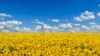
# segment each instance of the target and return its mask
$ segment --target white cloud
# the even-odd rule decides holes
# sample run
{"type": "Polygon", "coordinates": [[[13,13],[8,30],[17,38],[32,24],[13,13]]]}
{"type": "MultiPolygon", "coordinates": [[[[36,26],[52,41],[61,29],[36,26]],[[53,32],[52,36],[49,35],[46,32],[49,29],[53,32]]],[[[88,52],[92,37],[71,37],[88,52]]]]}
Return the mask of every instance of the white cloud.
{"type": "MultiPolygon", "coordinates": [[[[43,26],[40,28],[46,29],[50,29],[52,27],[48,25],[43,22],[42,22],[37,19],[35,19],[37,20],[32,23],[37,24],[43,26]]],[[[36,26],[39,27],[41,26],[36,26]]]]}
{"type": "Polygon", "coordinates": [[[51,30],[56,31],[61,31],[61,29],[59,27],[55,26],[51,28],[53,29],[51,30]]]}
{"type": "Polygon", "coordinates": [[[56,22],[60,22],[60,20],[58,19],[48,19],[49,21],[56,22]]]}
{"type": "Polygon", "coordinates": [[[53,28],[49,25],[48,24],[44,24],[46,23],[40,21],[37,19],[32,23],[37,24],[36,28],[33,30],[38,31],[43,31],[47,32],[53,28]],[[39,25],[39,26],[38,27],[38,25],[39,25]]]}
{"type": "Polygon", "coordinates": [[[33,31],[29,28],[25,27],[20,27],[18,26],[14,28],[15,31],[20,32],[30,32],[33,31]]]}
{"type": "Polygon", "coordinates": [[[11,15],[4,13],[0,13],[1,20],[4,20],[5,17],[13,17],[11,15]]]}
{"type": "Polygon", "coordinates": [[[82,27],[83,31],[85,30],[89,31],[91,29],[85,25],[80,26],[82,27]]]}
{"type": "Polygon", "coordinates": [[[66,23],[68,24],[60,24],[59,27],[62,28],[72,28],[72,24],[70,23],[66,23]]]}
{"type": "Polygon", "coordinates": [[[39,26],[41,25],[37,25],[34,30],[37,32],[42,32],[40,31],[45,32],[55,32],[60,31],[62,30],[58,28],[60,27],[55,26],[43,25],[39,26]]]}
{"type": "Polygon", "coordinates": [[[94,25],[91,25],[92,32],[93,30],[96,31],[100,31],[100,25],[96,25],[98,24],[94,25]]]}
{"type": "Polygon", "coordinates": [[[5,21],[1,21],[0,24],[1,25],[6,25],[6,22],[5,21]]]}
{"type": "MultiPolygon", "coordinates": [[[[31,29],[23,26],[22,27],[19,26],[22,25],[22,22],[17,20],[4,20],[4,21],[0,21],[0,30],[1,32],[16,32],[17,31],[17,32],[31,32],[32,31],[31,29]]],[[[4,17],[12,17],[11,15],[5,13],[0,13],[0,16],[1,18],[4,18],[4,17]]],[[[3,20],[3,19],[2,19],[3,20]]]]}
{"type": "Polygon", "coordinates": [[[6,21],[6,25],[9,27],[14,26],[22,25],[22,22],[15,20],[11,20],[13,21],[6,21]]]}
{"type": "Polygon", "coordinates": [[[36,19],[36,20],[32,23],[37,24],[34,30],[36,31],[40,31],[41,33],[41,31],[46,32],[54,32],[62,30],[58,28],[60,27],[55,26],[51,26],[47,24],[36,19]]]}
{"type": "MultiPolygon", "coordinates": [[[[87,33],[87,31],[96,32],[100,31],[100,25],[99,25],[94,22],[89,22],[88,25],[90,26],[84,25],[82,25],[78,23],[72,24],[74,23],[64,23],[63,24],[64,20],[61,24],[53,26],[45,23],[41,21],[40,22],[37,18],[33,23],[35,24],[35,28],[32,29],[24,26],[25,25],[21,25],[24,24],[20,21],[16,20],[8,20],[0,21],[0,31],[3,32],[33,32],[31,31],[35,32],[33,31],[38,32],[60,32],[64,31],[77,32],[82,32],[86,31],[87,33]],[[73,27],[74,26],[76,27],[73,27]]],[[[86,11],[83,13],[81,13],[81,15],[77,17],[74,18],[74,20],[81,22],[85,20],[94,19],[95,17],[93,12],[86,11]]],[[[3,17],[12,17],[12,16],[7,14],[1,13],[0,15],[1,19],[3,17]]],[[[55,22],[60,22],[60,20],[56,19],[51,19],[53,20],[49,19],[50,21],[55,22]]],[[[98,15],[99,17],[100,15],[99,16],[100,13],[98,13],[98,15]]]]}
{"type": "Polygon", "coordinates": [[[98,15],[96,16],[99,16],[100,18],[100,12],[96,14],[98,15]]]}
{"type": "MultiPolygon", "coordinates": [[[[11,20],[9,21],[0,21],[0,31],[3,32],[13,32],[15,30],[12,28],[18,27],[23,24],[21,23],[23,22],[15,20],[11,20]]],[[[25,29],[26,31],[26,28],[22,28],[25,29]]]]}
{"type": "Polygon", "coordinates": [[[74,32],[100,32],[100,25],[99,25],[94,22],[90,22],[88,26],[86,25],[81,25],[81,27],[76,27],[69,30],[69,31],[74,32]]]}
{"type": "Polygon", "coordinates": [[[32,22],[35,24],[45,25],[44,24],[46,23],[39,21],[37,18],[36,20],[32,22]]]}
{"type": "Polygon", "coordinates": [[[2,29],[1,32],[11,32],[11,31],[4,29],[2,29]]]}
{"type": "Polygon", "coordinates": [[[34,30],[36,31],[40,31],[42,28],[42,26],[37,25],[34,30]]]}
{"type": "Polygon", "coordinates": [[[1,26],[6,27],[12,27],[22,25],[22,22],[20,21],[14,20],[10,20],[12,21],[1,21],[0,24],[1,26]]]}
{"type": "Polygon", "coordinates": [[[70,29],[69,32],[77,32],[73,29],[70,29]]]}
{"type": "Polygon", "coordinates": [[[75,28],[74,30],[79,32],[80,30],[81,32],[81,28],[75,28]]]}
{"type": "Polygon", "coordinates": [[[94,13],[92,12],[86,11],[82,13],[80,14],[82,15],[75,17],[74,16],[74,20],[81,22],[85,20],[88,20],[96,18],[95,17],[94,13]]]}
{"type": "Polygon", "coordinates": [[[95,22],[91,22],[88,24],[92,25],[96,25],[96,23],[95,22]]]}
{"type": "Polygon", "coordinates": [[[0,13],[0,17],[13,17],[11,15],[4,13],[0,13]]]}
{"type": "Polygon", "coordinates": [[[0,25],[0,29],[4,29],[4,26],[2,25],[0,25]]]}
{"type": "Polygon", "coordinates": [[[26,27],[23,27],[23,30],[26,31],[31,31],[31,29],[26,27]]]}
{"type": "Polygon", "coordinates": [[[69,30],[71,32],[80,32],[81,30],[81,28],[74,28],[69,30]]]}
{"type": "Polygon", "coordinates": [[[14,20],[10,20],[12,21],[2,21],[1,20],[0,25],[8,27],[12,27],[20,25],[22,25],[22,22],[20,21],[14,20]]]}
{"type": "Polygon", "coordinates": [[[73,24],[76,26],[80,26],[80,24],[73,24]]]}
{"type": "Polygon", "coordinates": [[[52,19],[52,22],[60,22],[60,20],[56,19],[52,19]]]}
{"type": "Polygon", "coordinates": [[[46,24],[45,23],[42,27],[44,28],[42,29],[48,30],[46,29],[51,29],[52,27],[46,24]]]}

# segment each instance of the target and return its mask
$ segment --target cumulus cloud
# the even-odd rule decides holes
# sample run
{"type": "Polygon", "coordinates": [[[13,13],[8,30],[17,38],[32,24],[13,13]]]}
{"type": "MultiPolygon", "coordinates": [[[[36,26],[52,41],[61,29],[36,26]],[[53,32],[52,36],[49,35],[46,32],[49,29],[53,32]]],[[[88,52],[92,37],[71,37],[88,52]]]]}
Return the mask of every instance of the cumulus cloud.
{"type": "Polygon", "coordinates": [[[91,22],[87,25],[80,25],[80,27],[75,27],[71,29],[68,30],[71,32],[100,32],[100,25],[99,25],[94,22],[91,22]]]}
{"type": "Polygon", "coordinates": [[[96,25],[98,24],[94,25],[91,25],[92,32],[93,31],[100,31],[100,25],[96,25]]]}
{"type": "Polygon", "coordinates": [[[37,18],[36,20],[32,22],[35,24],[45,25],[44,24],[46,23],[39,21],[37,18]]]}
{"type": "Polygon", "coordinates": [[[22,22],[20,21],[14,20],[10,20],[12,21],[2,21],[1,20],[0,25],[4,26],[9,27],[17,26],[22,24],[22,22]]]}
{"type": "Polygon", "coordinates": [[[52,27],[52,30],[55,31],[61,31],[63,29],[61,29],[57,26],[52,27]]]}
{"type": "MultiPolygon", "coordinates": [[[[17,20],[4,20],[5,17],[12,17],[12,15],[4,13],[0,13],[0,19],[1,17],[0,26],[0,31],[3,32],[14,32],[15,30],[15,27],[21,27],[19,26],[22,25],[22,22],[17,20]],[[2,21],[3,20],[5,21],[2,21]]],[[[20,30],[26,31],[31,30],[28,28],[24,27],[20,30]]],[[[19,30],[18,28],[16,28],[16,31],[18,29],[19,30]]]]}
{"type": "Polygon", "coordinates": [[[96,23],[95,22],[91,22],[88,24],[92,25],[96,25],[96,23]]]}
{"type": "Polygon", "coordinates": [[[14,31],[19,32],[30,32],[33,31],[29,28],[25,27],[20,27],[18,26],[14,28],[14,31]]]}
{"type": "Polygon", "coordinates": [[[5,21],[1,21],[0,24],[1,25],[6,25],[6,22],[5,21]]]}
{"type": "Polygon", "coordinates": [[[41,27],[45,30],[47,30],[52,28],[52,27],[46,24],[45,24],[41,27]]]}
{"type": "Polygon", "coordinates": [[[37,25],[34,30],[36,31],[40,31],[42,28],[42,26],[37,25]]]}
{"type": "Polygon", "coordinates": [[[52,22],[60,22],[60,20],[56,19],[52,19],[52,22]]]}
{"type": "Polygon", "coordinates": [[[46,32],[52,29],[53,28],[49,25],[45,23],[40,21],[37,19],[32,23],[37,24],[36,28],[35,26],[35,31],[45,31],[46,32]],[[39,25],[39,26],[38,27],[38,25],[39,25]]]}
{"type": "Polygon", "coordinates": [[[81,22],[85,20],[88,20],[96,18],[95,17],[94,13],[92,12],[86,11],[82,13],[80,14],[82,15],[75,17],[74,16],[74,20],[81,22]]]}
{"type": "Polygon", "coordinates": [[[22,25],[22,22],[21,21],[13,20],[11,21],[7,21],[5,22],[8,27],[15,26],[22,25]]]}
{"type": "Polygon", "coordinates": [[[26,31],[31,31],[31,29],[26,27],[23,27],[23,30],[26,31]]]}
{"type": "MultiPolygon", "coordinates": [[[[22,22],[23,21],[13,20],[6,20],[2,21],[1,19],[0,24],[0,31],[3,32],[35,32],[33,31],[38,32],[59,32],[57,31],[62,32],[66,31],[75,32],[84,32],[84,31],[88,32],[92,31],[90,32],[96,32],[100,31],[100,25],[98,24],[95,23],[97,22],[89,22],[88,25],[84,25],[77,23],[71,23],[67,22],[69,23],[64,23],[64,20],[62,23],[59,21],[61,20],[55,19],[49,19],[50,21],[55,22],[60,22],[61,24],[55,25],[53,25],[53,26],[42,21],[40,21],[37,19],[34,21],[33,22],[35,27],[33,29],[28,27],[25,27],[22,22]]],[[[87,20],[96,18],[95,17],[93,12],[86,11],[82,13],[80,13],[82,14],[74,18],[74,20],[81,22],[87,20]]],[[[0,13],[0,16],[1,18],[4,17],[2,18],[7,17],[13,17],[11,15],[3,13],[0,13]]],[[[100,14],[99,12],[97,15],[100,16],[99,14],[100,14]]]]}
{"type": "MultiPolygon", "coordinates": [[[[3,32],[13,32],[14,29],[12,28],[22,25],[22,22],[20,21],[15,20],[11,20],[9,21],[0,21],[0,31],[3,32]]],[[[25,28],[24,27],[24,29],[25,29],[25,28]]]]}
{"type": "Polygon", "coordinates": [[[72,24],[71,23],[67,23],[65,24],[60,24],[59,27],[62,28],[72,28],[72,24]]]}
{"type": "Polygon", "coordinates": [[[46,32],[56,32],[62,30],[58,28],[60,27],[56,26],[51,26],[45,23],[40,21],[37,19],[32,23],[36,24],[37,24],[37,25],[34,30],[36,31],[40,31],[41,33],[41,31],[46,32]]]}
{"type": "Polygon", "coordinates": [[[58,19],[47,19],[53,22],[60,22],[60,20],[58,19]]]}
{"type": "Polygon", "coordinates": [[[13,17],[11,15],[4,13],[0,13],[0,17],[13,17]]]}
{"type": "Polygon", "coordinates": [[[88,26],[86,25],[80,25],[80,27],[75,27],[69,30],[71,32],[88,32],[92,29],[88,26]]]}
{"type": "Polygon", "coordinates": [[[70,32],[81,32],[81,28],[73,28],[68,31],[70,32]]]}
{"type": "Polygon", "coordinates": [[[94,32],[100,32],[100,25],[94,22],[90,22],[89,24],[90,24],[91,31],[94,32]]]}
{"type": "Polygon", "coordinates": [[[55,32],[60,31],[62,30],[58,28],[60,27],[55,26],[43,25],[39,26],[41,25],[37,25],[34,30],[37,32],[55,32]]]}
{"type": "Polygon", "coordinates": [[[0,30],[2,32],[11,32],[11,31],[7,29],[4,29],[0,30]]]}
{"type": "Polygon", "coordinates": [[[4,20],[5,17],[13,17],[11,15],[4,13],[0,13],[1,20],[4,20]]]}
{"type": "Polygon", "coordinates": [[[4,29],[4,26],[2,25],[0,25],[0,29],[4,29]]]}
{"type": "MultiPolygon", "coordinates": [[[[42,32],[40,31],[47,32],[56,32],[61,31],[59,32],[63,31],[67,31],[66,30],[68,31],[72,29],[70,28],[73,28],[72,23],[64,23],[60,24],[57,26],[58,25],[54,26],[51,26],[43,22],[38,20],[37,18],[36,20],[32,23],[37,24],[34,30],[38,32],[42,32]]],[[[80,31],[78,30],[80,29],[76,28],[73,30],[80,31]]],[[[78,26],[81,24],[74,24],[78,26]]]]}
{"type": "MultiPolygon", "coordinates": [[[[40,21],[37,19],[32,23],[43,26],[40,28],[47,29],[52,28],[50,26],[45,23],[40,21]]],[[[39,27],[41,26],[36,26],[39,27]]]]}
{"type": "Polygon", "coordinates": [[[85,25],[80,26],[82,27],[83,31],[86,30],[87,31],[91,29],[85,25]]]}
{"type": "Polygon", "coordinates": [[[47,32],[51,30],[52,28],[50,25],[44,24],[42,25],[41,26],[41,31],[43,31],[47,32]]]}
{"type": "Polygon", "coordinates": [[[80,24],[73,24],[76,26],[80,26],[80,24]]]}

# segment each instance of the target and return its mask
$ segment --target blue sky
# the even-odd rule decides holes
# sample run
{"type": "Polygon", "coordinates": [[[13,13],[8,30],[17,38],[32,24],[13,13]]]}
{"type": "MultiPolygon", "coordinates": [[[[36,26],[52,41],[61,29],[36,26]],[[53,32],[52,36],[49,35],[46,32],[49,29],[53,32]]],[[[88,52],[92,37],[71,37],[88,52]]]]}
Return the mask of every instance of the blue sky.
{"type": "MultiPolygon", "coordinates": [[[[80,25],[79,29],[81,26],[81,29],[83,24],[83,26],[85,25],[85,27],[83,27],[83,28],[91,28],[93,26],[89,25],[91,27],[87,27],[90,22],[95,22],[93,23],[98,24],[98,26],[95,26],[96,29],[99,25],[100,24],[99,21],[100,15],[96,15],[99,14],[100,8],[99,4],[100,2],[99,0],[0,0],[0,13],[4,15],[5,14],[6,16],[2,16],[1,14],[0,18],[4,17],[4,20],[1,20],[1,24],[3,22],[11,21],[11,22],[13,21],[20,22],[18,21],[22,22],[22,25],[18,26],[14,26],[10,28],[8,27],[7,29],[7,26],[4,26],[3,30],[6,30],[4,29],[8,30],[8,28],[10,29],[15,27],[19,28],[18,27],[21,29],[25,28],[32,29],[34,32],[34,29],[39,28],[36,26],[40,26],[40,28],[43,28],[44,27],[45,29],[44,25],[46,26],[55,27],[60,29],[61,27],[62,31],[66,30],[70,30],[68,29],[70,28],[71,28],[72,31],[72,28],[73,27],[77,27],[73,25],[76,24],[80,24],[80,25]],[[45,24],[39,24],[35,22],[40,22],[45,24]],[[70,24],[72,27],[70,27],[68,28],[68,24],[70,24]],[[12,16],[11,17],[7,17],[7,14],[8,15],[12,16]],[[86,13],[89,14],[90,12],[90,15],[85,15],[86,13]],[[78,17],[80,19],[74,19],[78,17]],[[67,27],[62,27],[62,26],[66,26],[67,27]],[[83,18],[82,16],[83,14],[83,18]]],[[[3,27],[2,25],[1,28],[3,27]]],[[[37,30],[40,31],[42,30],[37,30]]]]}

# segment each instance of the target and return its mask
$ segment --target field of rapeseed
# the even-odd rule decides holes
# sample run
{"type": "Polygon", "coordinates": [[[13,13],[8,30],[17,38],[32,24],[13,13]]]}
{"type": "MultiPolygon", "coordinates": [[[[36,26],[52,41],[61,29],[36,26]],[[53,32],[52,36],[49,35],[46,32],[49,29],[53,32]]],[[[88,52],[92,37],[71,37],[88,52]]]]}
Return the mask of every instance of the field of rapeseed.
{"type": "Polygon", "coordinates": [[[100,56],[100,34],[98,33],[0,33],[0,56],[100,56]]]}

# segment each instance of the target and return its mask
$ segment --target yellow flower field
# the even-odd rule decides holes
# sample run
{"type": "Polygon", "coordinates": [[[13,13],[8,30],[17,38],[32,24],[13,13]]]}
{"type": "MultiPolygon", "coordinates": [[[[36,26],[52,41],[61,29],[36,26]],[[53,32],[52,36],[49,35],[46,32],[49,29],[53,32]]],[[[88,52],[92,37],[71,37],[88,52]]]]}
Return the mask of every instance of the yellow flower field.
{"type": "Polygon", "coordinates": [[[0,33],[0,56],[100,56],[100,34],[98,33],[0,33]]]}

